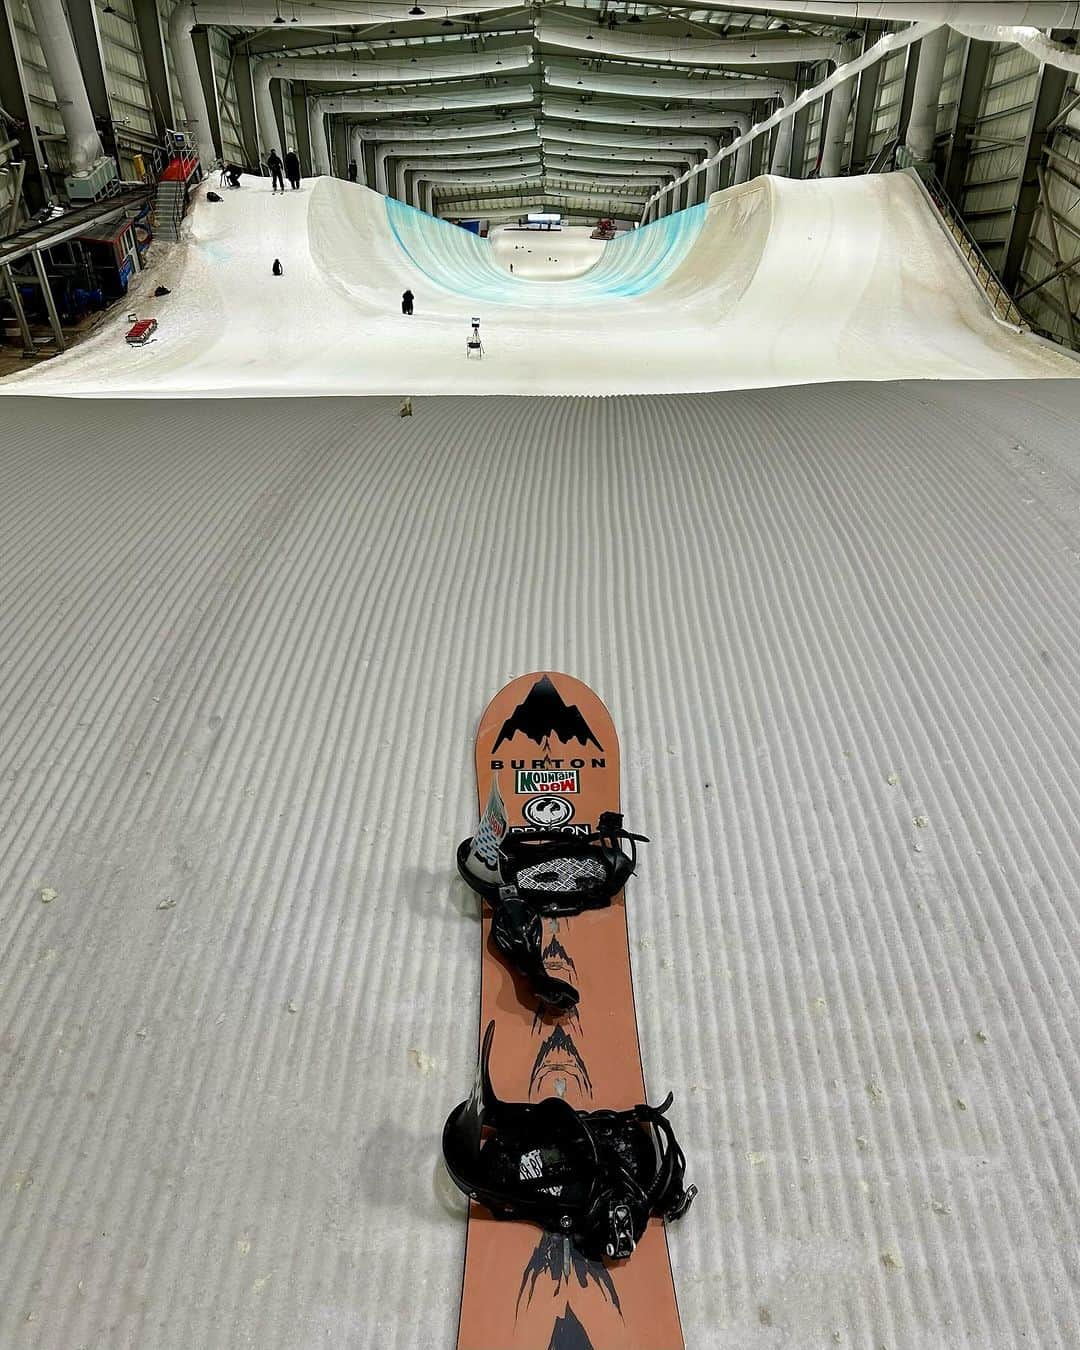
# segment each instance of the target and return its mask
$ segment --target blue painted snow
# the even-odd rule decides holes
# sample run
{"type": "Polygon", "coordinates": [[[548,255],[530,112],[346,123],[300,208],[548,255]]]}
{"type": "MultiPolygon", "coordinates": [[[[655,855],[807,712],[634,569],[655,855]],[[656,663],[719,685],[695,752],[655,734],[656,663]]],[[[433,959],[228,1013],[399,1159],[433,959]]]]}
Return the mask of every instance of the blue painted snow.
{"type": "MultiPolygon", "coordinates": [[[[602,299],[641,295],[665,281],[684,260],[699,236],[707,209],[703,203],[621,235],[607,244],[598,263],[579,277],[563,280],[533,280],[509,274],[496,262],[488,240],[387,196],[385,200],[389,224],[397,242],[415,266],[437,285],[475,300],[529,306],[586,303],[602,299]]],[[[521,238],[535,250],[548,248],[557,257],[559,233],[522,232],[521,238]]]]}

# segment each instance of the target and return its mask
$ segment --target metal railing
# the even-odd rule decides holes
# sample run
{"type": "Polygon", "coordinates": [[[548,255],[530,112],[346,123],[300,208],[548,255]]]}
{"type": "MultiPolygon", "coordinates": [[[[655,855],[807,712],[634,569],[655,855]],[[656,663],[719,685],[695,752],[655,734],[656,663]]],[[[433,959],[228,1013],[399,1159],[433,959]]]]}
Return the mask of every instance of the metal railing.
{"type": "Polygon", "coordinates": [[[936,209],[939,216],[972,275],[984,291],[995,314],[1002,322],[1018,329],[1026,329],[1030,327],[986,258],[936,176],[923,165],[917,170],[910,168],[905,171],[920,183],[936,209]]]}

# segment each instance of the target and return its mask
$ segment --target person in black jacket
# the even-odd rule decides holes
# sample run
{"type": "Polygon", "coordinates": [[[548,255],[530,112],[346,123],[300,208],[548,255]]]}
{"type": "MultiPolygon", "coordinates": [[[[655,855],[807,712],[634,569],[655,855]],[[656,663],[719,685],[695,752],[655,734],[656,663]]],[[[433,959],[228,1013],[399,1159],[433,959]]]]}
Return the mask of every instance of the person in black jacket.
{"type": "Polygon", "coordinates": [[[356,161],[350,161],[348,167],[348,177],[350,182],[355,183],[358,181],[358,166],[356,161]]]}
{"type": "Polygon", "coordinates": [[[301,171],[299,158],[295,151],[290,149],[285,156],[285,171],[293,190],[300,189],[301,171]]]}
{"type": "Polygon", "coordinates": [[[401,306],[403,315],[413,315],[413,308],[414,296],[411,290],[405,290],[402,296],[401,306]]]}
{"type": "Polygon", "coordinates": [[[267,158],[266,163],[272,175],[272,192],[284,191],[283,164],[275,149],[273,149],[267,158]]]}

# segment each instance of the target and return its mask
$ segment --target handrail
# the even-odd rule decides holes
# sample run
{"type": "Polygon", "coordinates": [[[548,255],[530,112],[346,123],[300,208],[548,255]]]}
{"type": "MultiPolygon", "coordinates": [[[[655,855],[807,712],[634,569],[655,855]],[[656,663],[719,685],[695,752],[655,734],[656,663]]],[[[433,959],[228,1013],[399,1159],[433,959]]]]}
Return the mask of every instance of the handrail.
{"type": "Polygon", "coordinates": [[[983,290],[996,318],[1020,331],[1031,328],[991,266],[937,177],[924,165],[918,170],[910,167],[902,170],[917,181],[935,208],[942,223],[973,277],[983,290]]]}

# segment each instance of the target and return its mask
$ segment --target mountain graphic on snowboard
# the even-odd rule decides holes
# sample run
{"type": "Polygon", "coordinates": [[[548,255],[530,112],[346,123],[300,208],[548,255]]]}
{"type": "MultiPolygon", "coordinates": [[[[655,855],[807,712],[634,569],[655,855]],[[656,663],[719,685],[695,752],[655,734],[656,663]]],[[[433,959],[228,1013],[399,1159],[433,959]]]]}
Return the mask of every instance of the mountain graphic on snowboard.
{"type": "Polygon", "coordinates": [[[503,742],[511,739],[520,732],[540,746],[551,736],[565,744],[576,739],[583,747],[591,742],[599,750],[603,749],[576,705],[566,705],[549,677],[545,673],[532,687],[526,697],[503,723],[491,753],[495,753],[503,742]]]}

